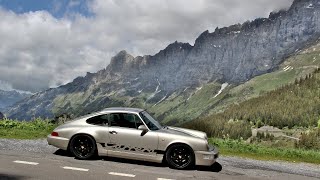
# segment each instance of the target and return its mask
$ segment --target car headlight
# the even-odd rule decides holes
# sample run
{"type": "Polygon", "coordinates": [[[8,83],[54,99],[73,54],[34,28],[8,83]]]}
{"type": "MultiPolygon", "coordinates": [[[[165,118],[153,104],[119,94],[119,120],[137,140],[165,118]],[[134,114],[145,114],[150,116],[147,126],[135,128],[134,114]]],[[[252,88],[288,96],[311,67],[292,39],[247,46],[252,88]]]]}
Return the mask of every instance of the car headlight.
{"type": "Polygon", "coordinates": [[[207,142],[207,150],[209,151],[213,151],[214,150],[214,146],[213,146],[207,142]]]}
{"type": "Polygon", "coordinates": [[[203,155],[203,159],[207,160],[211,160],[214,159],[214,155],[210,154],[206,155],[203,155]]]}

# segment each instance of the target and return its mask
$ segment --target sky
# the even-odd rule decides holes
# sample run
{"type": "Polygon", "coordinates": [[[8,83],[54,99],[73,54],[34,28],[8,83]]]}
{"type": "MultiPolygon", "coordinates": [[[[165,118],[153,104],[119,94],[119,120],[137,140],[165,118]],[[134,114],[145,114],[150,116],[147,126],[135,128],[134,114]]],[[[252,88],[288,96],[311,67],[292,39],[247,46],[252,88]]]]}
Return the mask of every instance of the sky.
{"type": "Polygon", "coordinates": [[[189,43],[193,45],[196,38],[206,30],[213,31],[217,27],[224,27],[260,17],[268,17],[270,12],[289,8],[293,0],[158,0],[0,0],[0,89],[25,91],[33,93],[68,83],[78,76],[83,76],[88,72],[96,72],[106,67],[109,63],[111,58],[121,50],[125,50],[134,56],[143,55],[152,55],[163,49],[169,44],[176,41],[189,43]]]}

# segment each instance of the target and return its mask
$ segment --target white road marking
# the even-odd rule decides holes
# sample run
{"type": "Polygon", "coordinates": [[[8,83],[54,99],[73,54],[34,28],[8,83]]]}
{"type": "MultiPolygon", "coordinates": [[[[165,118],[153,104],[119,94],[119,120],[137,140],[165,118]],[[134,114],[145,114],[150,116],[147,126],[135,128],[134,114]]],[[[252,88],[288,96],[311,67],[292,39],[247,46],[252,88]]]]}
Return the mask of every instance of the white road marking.
{"type": "Polygon", "coordinates": [[[66,166],[61,168],[71,170],[82,171],[89,171],[89,169],[80,168],[72,167],[70,167],[66,166]]]}
{"type": "Polygon", "coordinates": [[[157,180],[173,180],[175,179],[171,179],[161,178],[157,178],[157,180]]]}
{"type": "Polygon", "coordinates": [[[38,165],[40,163],[34,162],[32,162],[24,161],[17,160],[12,162],[22,164],[34,165],[38,165]]]}
{"type": "Polygon", "coordinates": [[[110,172],[107,174],[119,176],[131,177],[135,177],[137,175],[131,174],[120,173],[114,172],[110,172]]]}

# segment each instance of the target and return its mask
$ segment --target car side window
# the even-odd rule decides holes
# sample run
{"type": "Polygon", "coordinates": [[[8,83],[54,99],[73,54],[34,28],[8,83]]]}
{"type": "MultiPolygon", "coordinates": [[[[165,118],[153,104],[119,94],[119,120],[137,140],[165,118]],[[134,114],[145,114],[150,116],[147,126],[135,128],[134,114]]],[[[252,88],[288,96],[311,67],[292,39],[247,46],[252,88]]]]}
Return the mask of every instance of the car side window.
{"type": "Polygon", "coordinates": [[[110,125],[111,126],[116,126],[121,127],[132,128],[137,129],[139,126],[143,124],[140,118],[136,114],[124,113],[113,113],[109,115],[110,125]]]}
{"type": "Polygon", "coordinates": [[[89,124],[98,125],[105,126],[103,125],[108,125],[108,115],[106,114],[104,115],[100,115],[92,117],[86,120],[86,122],[89,124]]]}

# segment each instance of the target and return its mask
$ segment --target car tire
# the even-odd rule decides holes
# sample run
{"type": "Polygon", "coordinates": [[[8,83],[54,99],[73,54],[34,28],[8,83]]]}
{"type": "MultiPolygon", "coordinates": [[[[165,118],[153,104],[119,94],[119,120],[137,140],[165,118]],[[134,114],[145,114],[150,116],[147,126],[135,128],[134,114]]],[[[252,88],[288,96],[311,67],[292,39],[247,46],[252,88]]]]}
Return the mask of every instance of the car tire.
{"type": "Polygon", "coordinates": [[[71,153],[78,159],[84,160],[91,159],[97,155],[97,150],[96,141],[91,137],[92,136],[80,134],[82,135],[77,135],[72,138],[70,142],[69,148],[71,153]]]}
{"type": "Polygon", "coordinates": [[[188,169],[194,166],[195,162],[195,158],[194,153],[192,148],[187,145],[183,144],[175,144],[171,146],[170,146],[166,152],[165,155],[166,160],[169,166],[170,167],[176,169],[188,169]]]}

